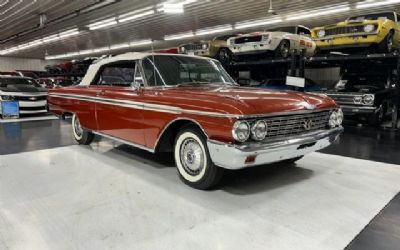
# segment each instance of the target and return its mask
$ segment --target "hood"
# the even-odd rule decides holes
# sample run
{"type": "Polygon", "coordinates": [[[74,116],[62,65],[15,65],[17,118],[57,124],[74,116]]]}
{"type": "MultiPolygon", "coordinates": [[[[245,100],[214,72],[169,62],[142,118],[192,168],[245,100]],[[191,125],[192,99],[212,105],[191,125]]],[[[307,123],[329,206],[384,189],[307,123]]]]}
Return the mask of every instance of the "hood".
{"type": "Polygon", "coordinates": [[[211,86],[192,86],[165,88],[161,95],[159,91],[155,90],[150,90],[147,94],[151,96],[154,94],[157,98],[153,99],[163,102],[166,97],[176,105],[188,109],[193,109],[207,111],[244,115],[253,114],[259,114],[279,112],[286,112],[316,109],[332,108],[336,107],[336,103],[326,95],[314,94],[307,94],[298,92],[290,91],[266,90],[268,89],[255,88],[209,85],[211,86]]]}
{"type": "Polygon", "coordinates": [[[0,91],[5,92],[25,92],[32,93],[47,92],[47,89],[26,84],[8,84],[4,86],[1,86],[0,84],[0,91]]]}

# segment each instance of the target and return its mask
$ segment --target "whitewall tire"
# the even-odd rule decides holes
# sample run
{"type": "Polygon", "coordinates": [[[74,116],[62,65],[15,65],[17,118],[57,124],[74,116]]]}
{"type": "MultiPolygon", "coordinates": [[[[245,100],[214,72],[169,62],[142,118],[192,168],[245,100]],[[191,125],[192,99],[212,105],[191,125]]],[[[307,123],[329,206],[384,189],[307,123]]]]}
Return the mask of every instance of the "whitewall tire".
{"type": "Polygon", "coordinates": [[[204,134],[198,129],[194,127],[189,127],[182,130],[176,137],[174,149],[174,157],[179,174],[182,180],[188,185],[197,189],[203,189],[201,190],[209,189],[216,185],[220,180],[224,170],[214,165],[210,158],[204,134]]]}
{"type": "Polygon", "coordinates": [[[88,131],[81,126],[78,116],[75,113],[72,118],[72,130],[74,138],[79,144],[88,145],[93,141],[94,135],[89,131],[88,131]]]}

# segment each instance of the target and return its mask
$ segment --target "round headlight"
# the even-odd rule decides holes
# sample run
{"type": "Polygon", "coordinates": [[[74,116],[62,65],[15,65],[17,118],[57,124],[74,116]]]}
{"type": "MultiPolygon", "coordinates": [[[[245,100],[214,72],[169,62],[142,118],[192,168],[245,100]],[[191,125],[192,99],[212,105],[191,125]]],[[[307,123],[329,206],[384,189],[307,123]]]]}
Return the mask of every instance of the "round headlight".
{"type": "Polygon", "coordinates": [[[364,95],[362,99],[363,103],[367,105],[372,105],[374,102],[374,97],[375,99],[374,95],[368,94],[366,95],[364,95]]]}
{"type": "Polygon", "coordinates": [[[320,30],[317,32],[317,36],[320,38],[324,37],[326,35],[326,31],[324,30],[320,30]]]}
{"type": "Polygon", "coordinates": [[[239,142],[244,142],[249,139],[250,133],[250,125],[245,121],[237,121],[234,125],[232,130],[232,134],[234,139],[239,142]]]}
{"type": "Polygon", "coordinates": [[[342,109],[338,109],[336,113],[337,113],[337,119],[336,117],[337,121],[337,125],[339,126],[343,123],[344,115],[342,109]]]}
{"type": "Polygon", "coordinates": [[[356,96],[353,98],[353,102],[356,104],[361,104],[363,102],[363,98],[360,96],[356,96]]]}
{"type": "Polygon", "coordinates": [[[257,121],[252,127],[251,129],[252,139],[259,141],[264,140],[267,134],[267,123],[264,121],[257,121]]]}
{"type": "Polygon", "coordinates": [[[202,47],[202,49],[206,50],[208,48],[208,44],[203,44],[202,47]]]}
{"type": "Polygon", "coordinates": [[[375,29],[375,25],[371,24],[367,24],[369,25],[365,25],[364,28],[364,32],[369,33],[373,32],[375,29]]]}
{"type": "Polygon", "coordinates": [[[329,125],[332,129],[333,128],[337,126],[338,117],[338,114],[335,110],[334,113],[333,111],[329,119],[329,125]]]}

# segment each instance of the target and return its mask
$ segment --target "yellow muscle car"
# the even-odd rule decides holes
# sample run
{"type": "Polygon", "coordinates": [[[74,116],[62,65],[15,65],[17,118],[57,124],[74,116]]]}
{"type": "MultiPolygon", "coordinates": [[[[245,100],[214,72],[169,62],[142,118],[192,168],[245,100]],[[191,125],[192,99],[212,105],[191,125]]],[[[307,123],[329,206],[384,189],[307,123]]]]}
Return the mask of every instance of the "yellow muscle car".
{"type": "Polygon", "coordinates": [[[357,48],[363,48],[367,49],[371,52],[377,52],[386,53],[391,52],[400,48],[400,32],[399,15],[394,12],[385,12],[383,13],[379,13],[363,15],[352,17],[343,22],[333,25],[315,28],[312,31],[312,36],[320,52],[329,51],[339,51],[357,48]]]}
{"type": "Polygon", "coordinates": [[[222,63],[229,63],[232,54],[227,45],[227,40],[231,37],[237,36],[233,34],[231,35],[225,35],[216,37],[210,41],[203,41],[192,43],[184,44],[179,46],[179,53],[184,54],[200,56],[208,57],[217,59],[222,63]]]}

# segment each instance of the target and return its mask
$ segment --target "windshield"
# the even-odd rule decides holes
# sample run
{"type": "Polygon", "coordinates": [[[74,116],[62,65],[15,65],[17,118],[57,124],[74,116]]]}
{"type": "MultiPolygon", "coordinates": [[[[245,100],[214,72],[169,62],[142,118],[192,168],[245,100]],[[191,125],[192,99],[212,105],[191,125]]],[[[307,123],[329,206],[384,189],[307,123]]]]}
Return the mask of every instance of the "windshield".
{"type": "Polygon", "coordinates": [[[227,73],[219,62],[212,60],[203,58],[182,56],[164,55],[157,55],[153,56],[149,56],[143,60],[143,67],[147,82],[149,86],[175,86],[185,84],[219,84],[224,85],[228,84],[230,85],[235,84],[234,80],[227,73]]]}
{"type": "Polygon", "coordinates": [[[380,13],[364,15],[357,16],[349,18],[348,20],[353,21],[374,20],[384,20],[388,19],[394,21],[395,21],[395,18],[394,13],[390,12],[387,13],[380,13]]]}
{"type": "Polygon", "coordinates": [[[0,78],[0,85],[1,87],[5,87],[8,85],[31,85],[36,87],[40,87],[40,86],[35,80],[26,78],[0,78]]]}
{"type": "Polygon", "coordinates": [[[351,75],[344,75],[337,85],[336,84],[336,89],[340,90],[355,91],[364,91],[369,92],[367,91],[372,90],[385,89],[389,83],[389,81],[388,77],[379,75],[371,76],[372,75],[367,76],[351,75]]]}

